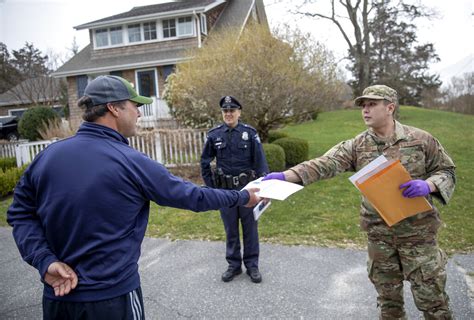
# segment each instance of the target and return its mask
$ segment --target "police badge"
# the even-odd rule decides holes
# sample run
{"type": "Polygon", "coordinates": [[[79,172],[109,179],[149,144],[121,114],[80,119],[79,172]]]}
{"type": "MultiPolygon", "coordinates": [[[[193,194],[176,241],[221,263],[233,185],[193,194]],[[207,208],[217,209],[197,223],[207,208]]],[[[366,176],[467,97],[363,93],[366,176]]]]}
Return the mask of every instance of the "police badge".
{"type": "Polygon", "coordinates": [[[248,132],[244,131],[242,134],[242,140],[243,140],[247,141],[249,137],[248,134],[248,132]]]}

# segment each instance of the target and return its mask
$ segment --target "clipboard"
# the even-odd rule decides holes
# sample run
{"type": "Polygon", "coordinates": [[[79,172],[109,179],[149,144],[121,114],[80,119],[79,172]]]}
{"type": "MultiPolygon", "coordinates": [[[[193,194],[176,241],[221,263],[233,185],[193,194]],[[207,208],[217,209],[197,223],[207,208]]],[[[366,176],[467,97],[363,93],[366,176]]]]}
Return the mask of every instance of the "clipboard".
{"type": "Polygon", "coordinates": [[[357,178],[353,183],[369,201],[388,225],[391,226],[408,217],[427,211],[432,210],[432,207],[425,197],[405,198],[402,194],[402,190],[398,188],[402,184],[411,180],[411,177],[399,160],[389,160],[381,163],[372,170],[357,178]]]}

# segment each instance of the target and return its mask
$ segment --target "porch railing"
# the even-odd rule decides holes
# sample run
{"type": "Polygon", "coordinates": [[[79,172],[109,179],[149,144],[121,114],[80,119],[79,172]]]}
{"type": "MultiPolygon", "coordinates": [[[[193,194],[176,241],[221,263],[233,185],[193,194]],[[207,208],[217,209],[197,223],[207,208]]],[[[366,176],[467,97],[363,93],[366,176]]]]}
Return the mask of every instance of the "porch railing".
{"type": "Polygon", "coordinates": [[[206,130],[181,129],[175,130],[154,130],[146,133],[142,133],[129,139],[131,146],[140,151],[146,154],[152,159],[161,163],[168,167],[180,165],[189,165],[198,163],[200,158],[204,142],[206,138],[206,130]]]}
{"type": "Polygon", "coordinates": [[[16,150],[15,148],[18,143],[19,142],[0,141],[0,158],[12,158],[16,156],[16,150]]]}
{"type": "MultiPolygon", "coordinates": [[[[173,167],[181,165],[190,165],[198,163],[206,137],[206,130],[181,129],[176,130],[156,130],[140,133],[136,136],[129,138],[130,145],[137,150],[147,155],[152,159],[168,167],[173,167]]],[[[49,140],[47,141],[29,142],[16,145],[15,154],[17,161],[17,165],[20,166],[31,162],[35,156],[49,145],[58,140],[49,140]]]]}
{"type": "Polygon", "coordinates": [[[46,141],[27,142],[16,145],[16,156],[17,166],[19,167],[32,161],[36,155],[46,148],[48,145],[59,140],[44,140],[46,141]]]}

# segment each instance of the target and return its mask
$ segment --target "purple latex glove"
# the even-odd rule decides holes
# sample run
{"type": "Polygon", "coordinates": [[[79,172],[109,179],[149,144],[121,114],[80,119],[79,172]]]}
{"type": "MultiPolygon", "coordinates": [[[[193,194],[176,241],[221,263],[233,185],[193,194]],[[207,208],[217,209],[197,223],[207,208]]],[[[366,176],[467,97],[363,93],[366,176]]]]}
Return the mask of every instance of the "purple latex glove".
{"type": "Polygon", "coordinates": [[[263,181],[272,179],[286,181],[285,177],[283,172],[273,172],[268,174],[261,180],[263,181]]]}
{"type": "Polygon", "coordinates": [[[428,184],[425,180],[412,180],[408,182],[403,184],[398,187],[401,189],[406,188],[402,193],[403,197],[411,198],[425,196],[429,194],[431,190],[428,184]]]}

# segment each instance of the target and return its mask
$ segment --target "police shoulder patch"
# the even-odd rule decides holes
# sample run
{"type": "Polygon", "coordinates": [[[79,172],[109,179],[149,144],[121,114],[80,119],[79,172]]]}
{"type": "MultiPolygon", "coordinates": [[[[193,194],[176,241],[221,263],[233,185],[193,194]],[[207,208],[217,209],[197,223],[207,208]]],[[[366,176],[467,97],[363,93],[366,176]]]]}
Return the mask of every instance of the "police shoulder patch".
{"type": "Polygon", "coordinates": [[[224,124],[221,124],[209,130],[208,133],[210,133],[222,127],[224,124]]]}
{"type": "Polygon", "coordinates": [[[260,139],[258,135],[258,134],[259,133],[255,134],[254,139],[257,143],[261,143],[260,139]]]}
{"type": "Polygon", "coordinates": [[[254,131],[255,133],[257,130],[251,126],[247,124],[242,124],[244,127],[254,131]]]}

